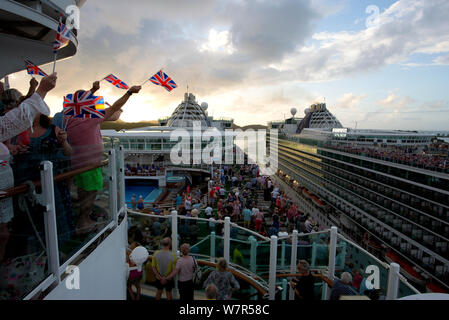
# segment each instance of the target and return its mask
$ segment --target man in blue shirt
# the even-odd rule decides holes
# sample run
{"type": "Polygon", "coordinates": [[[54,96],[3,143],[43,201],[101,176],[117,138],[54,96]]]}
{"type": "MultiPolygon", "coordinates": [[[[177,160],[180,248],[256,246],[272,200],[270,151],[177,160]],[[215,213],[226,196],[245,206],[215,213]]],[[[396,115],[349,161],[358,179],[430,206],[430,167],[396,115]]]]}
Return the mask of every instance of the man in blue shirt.
{"type": "Polygon", "coordinates": [[[252,214],[252,212],[249,208],[245,207],[245,208],[242,212],[244,219],[244,226],[245,228],[249,228],[250,227],[250,223],[252,214]]]}
{"type": "Polygon", "coordinates": [[[180,207],[182,200],[182,198],[179,193],[176,197],[176,209],[179,209],[179,205],[180,207]]]}
{"type": "Polygon", "coordinates": [[[333,285],[331,291],[330,300],[339,300],[342,295],[345,296],[349,296],[356,295],[355,290],[353,290],[350,286],[352,282],[352,276],[351,274],[347,272],[343,272],[340,280],[336,280],[333,285]]]}

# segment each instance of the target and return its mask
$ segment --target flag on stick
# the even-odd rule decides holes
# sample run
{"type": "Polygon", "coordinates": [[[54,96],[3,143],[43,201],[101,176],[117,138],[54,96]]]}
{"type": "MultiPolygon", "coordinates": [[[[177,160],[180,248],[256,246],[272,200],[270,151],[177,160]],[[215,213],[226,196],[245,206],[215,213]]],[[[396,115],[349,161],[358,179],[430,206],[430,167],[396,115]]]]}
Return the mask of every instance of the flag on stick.
{"type": "Polygon", "coordinates": [[[70,36],[70,31],[62,22],[62,13],[60,13],[59,22],[55,40],[53,43],[54,62],[53,69],[53,73],[55,72],[55,68],[58,50],[66,46],[69,42],[71,37],[70,36]]]}
{"type": "Polygon", "coordinates": [[[122,89],[129,89],[129,87],[126,83],[119,79],[115,76],[113,74],[109,74],[108,76],[103,79],[113,84],[116,87],[122,89]]]}
{"type": "Polygon", "coordinates": [[[70,35],[70,31],[62,22],[62,15],[61,13],[60,17],[57,31],[55,40],[53,44],[53,49],[56,54],[58,50],[66,46],[69,42],[71,38],[70,35]]]}
{"type": "Polygon", "coordinates": [[[80,91],[74,94],[69,94],[64,97],[64,117],[85,118],[104,118],[105,112],[104,99],[100,96],[95,96],[89,91],[80,91]]]}
{"type": "Polygon", "coordinates": [[[25,62],[28,74],[33,75],[37,75],[42,76],[44,77],[48,75],[37,66],[29,60],[26,59],[24,60],[25,62]]]}
{"type": "Polygon", "coordinates": [[[177,85],[177,84],[166,74],[161,70],[158,72],[149,79],[153,84],[163,86],[166,90],[170,92],[171,91],[178,86],[177,85]]]}

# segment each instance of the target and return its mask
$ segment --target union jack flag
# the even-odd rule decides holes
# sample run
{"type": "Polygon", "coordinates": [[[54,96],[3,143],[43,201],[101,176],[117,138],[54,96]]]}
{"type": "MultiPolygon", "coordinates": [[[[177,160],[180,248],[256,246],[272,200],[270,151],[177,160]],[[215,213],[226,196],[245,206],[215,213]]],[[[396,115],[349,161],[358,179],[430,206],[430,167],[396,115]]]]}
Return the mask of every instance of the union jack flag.
{"type": "Polygon", "coordinates": [[[116,87],[122,89],[129,89],[128,85],[124,82],[112,74],[111,74],[104,78],[104,79],[111,83],[112,84],[116,87]]]}
{"type": "Polygon", "coordinates": [[[61,14],[56,35],[56,38],[53,44],[53,50],[55,54],[59,49],[60,49],[67,45],[69,42],[71,37],[70,36],[70,31],[62,22],[62,16],[61,14]]]}
{"type": "Polygon", "coordinates": [[[74,94],[69,94],[64,97],[64,116],[78,118],[104,118],[105,112],[104,101],[103,97],[99,96],[95,96],[89,91],[79,91],[74,94]]]}
{"type": "Polygon", "coordinates": [[[154,76],[149,79],[152,83],[158,85],[163,86],[166,90],[170,92],[172,90],[177,87],[177,84],[166,74],[161,70],[154,75],[154,76]]]}
{"type": "Polygon", "coordinates": [[[46,76],[48,75],[37,66],[29,60],[25,59],[25,62],[28,74],[33,75],[46,76]]]}

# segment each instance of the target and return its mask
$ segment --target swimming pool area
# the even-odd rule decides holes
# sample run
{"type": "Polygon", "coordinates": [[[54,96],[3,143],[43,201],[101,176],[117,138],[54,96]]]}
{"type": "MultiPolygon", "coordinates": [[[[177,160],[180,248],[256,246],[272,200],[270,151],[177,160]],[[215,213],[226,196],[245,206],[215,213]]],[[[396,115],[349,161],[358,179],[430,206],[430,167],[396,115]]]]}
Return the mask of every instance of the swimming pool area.
{"type": "Polygon", "coordinates": [[[157,182],[149,180],[141,181],[143,180],[126,180],[125,191],[125,200],[127,204],[128,208],[131,208],[131,199],[133,194],[137,195],[135,196],[137,201],[141,195],[146,205],[153,203],[159,196],[163,190],[158,188],[157,182]]]}
{"type": "Polygon", "coordinates": [[[169,183],[173,183],[182,182],[186,179],[185,178],[184,176],[168,176],[166,179],[166,181],[169,183]]]}

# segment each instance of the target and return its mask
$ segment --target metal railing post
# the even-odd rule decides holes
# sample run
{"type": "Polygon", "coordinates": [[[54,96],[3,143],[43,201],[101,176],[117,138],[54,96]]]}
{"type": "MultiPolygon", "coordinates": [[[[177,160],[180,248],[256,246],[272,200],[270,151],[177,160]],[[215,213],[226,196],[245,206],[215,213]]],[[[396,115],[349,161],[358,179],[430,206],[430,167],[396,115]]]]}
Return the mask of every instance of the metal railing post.
{"type": "MultiPolygon", "coordinates": [[[[291,256],[290,269],[290,273],[296,273],[297,265],[297,261],[296,263],[297,257],[297,252],[298,236],[298,232],[297,230],[293,230],[292,237],[292,243],[291,256]]],[[[294,290],[290,286],[289,293],[289,300],[294,300],[295,296],[294,290]]]]}
{"type": "Polygon", "coordinates": [[[286,247],[285,240],[282,240],[281,247],[281,268],[283,269],[285,266],[285,253],[286,247]]]}
{"type": "Polygon", "coordinates": [[[285,301],[287,297],[287,279],[284,278],[282,281],[282,300],[284,300],[285,301]]]}
{"type": "Polygon", "coordinates": [[[119,181],[119,185],[120,205],[120,209],[121,209],[126,206],[125,195],[125,175],[124,154],[124,150],[122,145],[120,145],[119,148],[119,156],[118,154],[119,160],[119,167],[120,177],[118,177],[119,181]]]}
{"type": "MultiPolygon", "coordinates": [[[[257,268],[257,247],[258,245],[257,241],[255,237],[251,235],[251,236],[247,237],[250,242],[250,271],[256,274],[257,268]]],[[[251,288],[250,292],[252,293],[250,294],[254,294],[257,291],[253,288],[251,288]]],[[[254,296],[250,299],[253,300],[257,300],[257,296],[254,296]]]]}
{"type": "Polygon", "coordinates": [[[40,170],[42,189],[42,193],[44,194],[44,198],[46,210],[46,214],[44,216],[45,229],[47,252],[47,258],[49,262],[49,271],[53,274],[56,279],[57,284],[59,284],[61,280],[59,269],[59,251],[58,242],[57,225],[55,204],[53,172],[53,164],[49,161],[43,161],[40,166],[40,170]]]}
{"type": "Polygon", "coordinates": [[[172,233],[171,238],[172,236],[172,252],[176,254],[177,254],[178,248],[178,230],[177,217],[178,217],[176,209],[171,212],[171,216],[172,222],[171,221],[172,226],[171,227],[172,233]]]}
{"type": "Polygon", "coordinates": [[[341,258],[342,256],[339,267],[342,269],[344,269],[346,257],[345,258],[346,254],[346,244],[347,246],[346,242],[343,242],[342,245],[341,258]]]}
{"type": "Polygon", "coordinates": [[[316,242],[313,242],[312,245],[311,262],[310,268],[311,266],[311,268],[315,268],[316,262],[316,258],[317,246],[316,242]]]}
{"type": "Polygon", "coordinates": [[[277,253],[277,246],[278,240],[277,236],[272,235],[274,236],[271,236],[270,249],[270,253],[269,274],[269,300],[275,300],[276,278],[277,253]]]}
{"type": "Polygon", "coordinates": [[[215,249],[216,236],[215,232],[211,232],[210,237],[211,235],[210,239],[211,243],[210,244],[210,261],[213,262],[214,262],[215,258],[216,248],[215,249]]]}
{"type": "MultiPolygon", "coordinates": [[[[332,281],[334,281],[335,277],[335,262],[336,258],[337,238],[338,235],[337,230],[338,230],[336,226],[332,226],[330,230],[330,234],[329,253],[328,278],[332,281]]],[[[326,292],[326,295],[327,301],[330,297],[330,290],[328,290],[328,285],[326,284],[325,288],[326,292]]]]}
{"type": "Polygon", "coordinates": [[[386,300],[393,300],[397,299],[399,286],[399,276],[400,268],[399,264],[395,263],[391,263],[390,266],[388,276],[388,284],[386,296],[386,300]]]}
{"type": "Polygon", "coordinates": [[[112,149],[108,151],[109,157],[108,161],[109,179],[109,194],[110,212],[115,222],[115,226],[119,225],[118,224],[118,220],[117,199],[117,177],[116,164],[115,151],[116,150],[112,149]]]}
{"type": "Polygon", "coordinates": [[[257,245],[258,247],[257,241],[254,236],[249,236],[250,246],[250,268],[251,272],[256,273],[257,269],[257,245]]]}
{"type": "Polygon", "coordinates": [[[230,261],[230,217],[225,217],[224,234],[224,257],[229,264],[230,261]]]}

